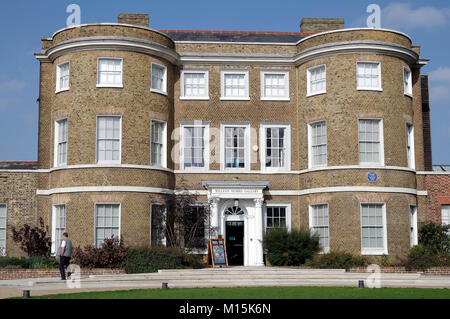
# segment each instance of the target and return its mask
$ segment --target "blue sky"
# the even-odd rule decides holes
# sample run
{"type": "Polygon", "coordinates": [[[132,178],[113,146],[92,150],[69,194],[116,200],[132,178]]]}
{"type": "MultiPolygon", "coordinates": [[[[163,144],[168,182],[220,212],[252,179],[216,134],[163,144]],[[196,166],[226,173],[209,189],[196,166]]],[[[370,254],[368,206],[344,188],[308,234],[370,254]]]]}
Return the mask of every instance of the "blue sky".
{"type": "Polygon", "coordinates": [[[348,0],[332,1],[298,1],[279,0],[275,2],[262,0],[242,1],[231,0],[223,1],[206,0],[178,1],[121,0],[97,1],[74,0],[70,1],[56,0],[26,1],[22,0],[1,0],[0,33],[3,45],[0,53],[0,160],[37,160],[38,106],[36,100],[38,96],[39,64],[32,54],[40,50],[40,37],[50,37],[55,31],[64,27],[67,19],[66,6],[73,2],[81,6],[81,23],[104,22],[116,22],[118,13],[123,12],[148,13],[150,17],[150,27],[158,29],[233,30],[278,31],[299,31],[299,23],[302,17],[345,17],[346,27],[364,27],[367,16],[366,8],[371,2],[380,5],[382,9],[382,27],[400,30],[410,35],[415,43],[422,46],[422,57],[431,59],[430,63],[422,69],[422,73],[430,74],[433,164],[450,164],[450,53],[450,3],[444,0],[412,1],[352,1],[348,0]]]}

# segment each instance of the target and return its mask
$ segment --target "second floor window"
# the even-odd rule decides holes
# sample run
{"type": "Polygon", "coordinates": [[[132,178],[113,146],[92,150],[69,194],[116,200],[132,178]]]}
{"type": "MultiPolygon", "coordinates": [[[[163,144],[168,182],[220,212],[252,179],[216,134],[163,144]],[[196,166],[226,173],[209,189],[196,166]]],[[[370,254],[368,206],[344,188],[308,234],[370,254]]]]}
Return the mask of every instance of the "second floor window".
{"type": "Polygon", "coordinates": [[[261,71],[261,100],[289,100],[289,71],[276,71],[268,70],[266,71],[261,71]]]}
{"type": "Polygon", "coordinates": [[[441,210],[442,208],[442,225],[450,225],[450,205],[442,205],[441,210]]]}
{"type": "Polygon", "coordinates": [[[167,71],[166,67],[152,62],[151,67],[151,90],[157,92],[165,94],[167,93],[167,84],[166,86],[167,71]]]}
{"type": "Polygon", "coordinates": [[[321,65],[307,69],[307,96],[312,95],[324,93],[326,92],[326,66],[325,65],[321,65]]]}
{"type": "Polygon", "coordinates": [[[381,64],[377,62],[357,62],[357,90],[381,90],[381,64]]]}
{"type": "Polygon", "coordinates": [[[68,164],[67,163],[67,157],[68,135],[68,119],[62,119],[55,122],[55,158],[54,167],[68,164]]]}
{"type": "Polygon", "coordinates": [[[409,68],[404,67],[403,70],[404,88],[404,94],[407,95],[412,96],[412,77],[411,72],[409,68]]]}
{"type": "Polygon", "coordinates": [[[322,166],[327,166],[327,127],[325,121],[322,121],[309,124],[309,166],[310,168],[322,166]]]}
{"type": "Polygon", "coordinates": [[[206,70],[187,70],[182,70],[181,77],[181,90],[180,99],[209,99],[209,86],[208,88],[209,78],[208,80],[209,72],[206,70]]]}
{"type": "Polygon", "coordinates": [[[98,61],[98,79],[97,86],[102,87],[122,87],[122,59],[104,58],[99,58],[98,61]]]}
{"type": "Polygon", "coordinates": [[[97,119],[97,162],[112,163],[120,163],[121,159],[121,116],[99,116],[97,119]]]}
{"type": "Polygon", "coordinates": [[[69,62],[65,62],[58,65],[57,64],[56,75],[56,92],[67,90],[69,90],[69,80],[70,64],[69,62]]]}
{"type": "Polygon", "coordinates": [[[151,122],[151,165],[160,166],[166,167],[166,146],[165,148],[166,142],[166,122],[153,120],[151,122]]]}
{"type": "Polygon", "coordinates": [[[221,70],[221,89],[222,93],[221,95],[221,99],[227,100],[249,100],[248,77],[248,71],[244,70],[221,70]]]}
{"type": "Polygon", "coordinates": [[[406,145],[407,159],[407,163],[409,168],[415,168],[414,149],[414,132],[413,125],[408,123],[407,125],[406,123],[406,145]]]}
{"type": "Polygon", "coordinates": [[[384,165],[384,157],[382,137],[382,121],[378,119],[360,119],[358,124],[359,126],[359,160],[360,164],[367,164],[384,165]]]}

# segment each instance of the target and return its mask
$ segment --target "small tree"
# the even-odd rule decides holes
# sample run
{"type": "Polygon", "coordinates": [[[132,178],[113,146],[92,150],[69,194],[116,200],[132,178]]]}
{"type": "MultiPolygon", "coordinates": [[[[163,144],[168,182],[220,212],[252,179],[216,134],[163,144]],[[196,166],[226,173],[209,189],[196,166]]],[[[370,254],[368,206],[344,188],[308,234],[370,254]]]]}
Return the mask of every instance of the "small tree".
{"type": "Polygon", "coordinates": [[[39,225],[35,227],[31,227],[30,225],[26,224],[21,228],[17,231],[15,227],[12,227],[13,238],[14,242],[19,243],[22,250],[30,257],[35,256],[42,256],[49,257],[51,252],[51,238],[47,236],[48,230],[48,226],[45,226],[43,219],[39,217],[39,225]]]}
{"type": "Polygon", "coordinates": [[[419,235],[419,243],[422,245],[432,253],[436,255],[445,255],[450,254],[450,225],[441,225],[431,222],[425,224],[420,228],[419,235]]]}

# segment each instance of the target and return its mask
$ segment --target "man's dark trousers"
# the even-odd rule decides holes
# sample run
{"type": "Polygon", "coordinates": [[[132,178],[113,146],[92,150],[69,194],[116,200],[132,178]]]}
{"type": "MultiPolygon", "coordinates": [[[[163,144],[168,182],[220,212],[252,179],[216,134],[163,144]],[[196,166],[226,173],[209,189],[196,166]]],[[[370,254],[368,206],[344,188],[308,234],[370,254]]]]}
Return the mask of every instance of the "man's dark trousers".
{"type": "MultiPolygon", "coordinates": [[[[65,267],[67,267],[70,263],[70,259],[72,258],[64,256],[60,256],[60,267],[61,279],[64,280],[66,279],[65,271],[65,267]]],[[[68,273],[68,277],[70,277],[71,273],[69,271],[68,273]]]]}

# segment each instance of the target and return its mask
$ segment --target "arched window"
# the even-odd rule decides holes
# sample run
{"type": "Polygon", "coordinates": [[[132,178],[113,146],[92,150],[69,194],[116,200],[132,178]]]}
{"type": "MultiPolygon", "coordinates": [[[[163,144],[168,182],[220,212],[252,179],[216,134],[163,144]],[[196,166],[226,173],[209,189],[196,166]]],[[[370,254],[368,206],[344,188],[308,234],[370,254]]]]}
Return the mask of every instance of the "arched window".
{"type": "Polygon", "coordinates": [[[244,213],[244,212],[241,208],[237,206],[232,206],[234,207],[228,207],[225,211],[225,215],[243,215],[244,213]]]}

